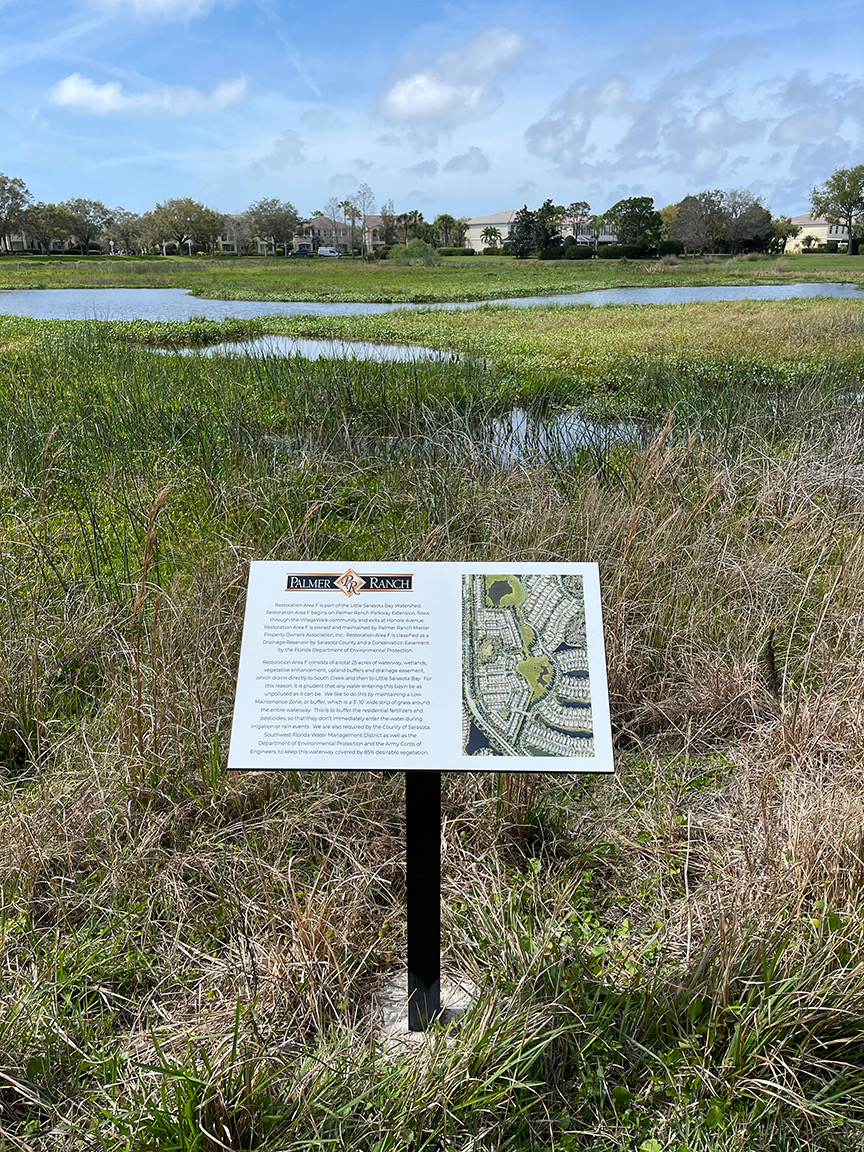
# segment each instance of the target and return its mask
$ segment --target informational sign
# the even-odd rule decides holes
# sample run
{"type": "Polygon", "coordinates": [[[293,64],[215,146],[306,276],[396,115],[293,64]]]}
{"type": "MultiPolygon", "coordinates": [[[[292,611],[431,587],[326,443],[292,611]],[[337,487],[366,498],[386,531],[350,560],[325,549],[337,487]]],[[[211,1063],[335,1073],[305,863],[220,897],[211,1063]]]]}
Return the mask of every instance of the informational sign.
{"type": "Polygon", "coordinates": [[[228,767],[232,769],[383,769],[612,772],[613,763],[598,571],[594,563],[324,563],[261,561],[251,563],[228,767]]]}

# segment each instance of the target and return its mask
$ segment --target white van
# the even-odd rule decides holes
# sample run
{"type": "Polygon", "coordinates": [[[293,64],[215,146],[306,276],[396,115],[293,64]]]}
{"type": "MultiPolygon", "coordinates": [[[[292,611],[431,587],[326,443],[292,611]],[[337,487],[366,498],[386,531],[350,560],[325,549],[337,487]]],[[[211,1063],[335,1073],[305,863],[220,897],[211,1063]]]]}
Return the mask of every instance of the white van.
{"type": "Polygon", "coordinates": [[[317,255],[323,257],[340,257],[341,253],[338,249],[331,247],[325,247],[323,246],[318,249],[317,255]]]}

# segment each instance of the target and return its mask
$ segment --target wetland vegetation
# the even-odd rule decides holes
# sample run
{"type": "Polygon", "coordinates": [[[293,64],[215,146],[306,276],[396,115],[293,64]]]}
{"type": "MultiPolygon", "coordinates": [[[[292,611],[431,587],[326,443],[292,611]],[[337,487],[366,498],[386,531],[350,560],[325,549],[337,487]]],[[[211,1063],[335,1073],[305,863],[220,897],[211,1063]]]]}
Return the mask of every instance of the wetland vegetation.
{"type": "MultiPolygon", "coordinates": [[[[864,433],[862,301],[826,300],[595,309],[587,308],[159,324],[0,319],[0,893],[0,1137],[10,1149],[213,1152],[218,1149],[605,1150],[860,1149],[864,1140],[864,864],[864,671],[864,433]],[[600,564],[617,765],[615,778],[459,774],[444,779],[444,968],[477,984],[479,998],[461,1021],[430,1034],[425,1055],[384,1048],[370,1013],[376,991],[404,962],[403,786],[398,774],[224,772],[249,559],[595,560],[600,564]],[[238,339],[266,332],[420,343],[461,353],[453,362],[306,361],[300,358],[153,356],[150,348],[238,339]],[[502,453],[491,430],[515,406],[540,420],[568,410],[637,419],[645,437],[502,453]]],[[[413,268],[386,291],[416,291],[413,268]]]]}
{"type": "Polygon", "coordinates": [[[160,257],[4,257],[0,263],[0,289],[83,287],[182,287],[203,298],[252,300],[406,302],[466,301],[583,291],[606,287],[639,287],[672,284],[696,285],[774,283],[802,281],[852,281],[864,279],[864,257],[837,254],[775,256],[751,254],[735,258],[715,256],[642,260],[539,261],[497,257],[444,257],[439,266],[403,268],[382,261],[232,257],[212,258],[160,257]]]}

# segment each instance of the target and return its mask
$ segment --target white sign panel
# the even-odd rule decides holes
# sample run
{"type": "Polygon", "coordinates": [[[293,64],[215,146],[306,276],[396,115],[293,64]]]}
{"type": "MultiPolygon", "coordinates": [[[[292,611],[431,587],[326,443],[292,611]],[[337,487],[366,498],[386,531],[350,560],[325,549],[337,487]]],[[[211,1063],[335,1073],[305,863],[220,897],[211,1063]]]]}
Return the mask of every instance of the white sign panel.
{"type": "Polygon", "coordinates": [[[539,563],[325,563],[260,561],[251,564],[228,767],[232,769],[389,769],[612,772],[613,764],[598,571],[595,564],[539,563]]]}

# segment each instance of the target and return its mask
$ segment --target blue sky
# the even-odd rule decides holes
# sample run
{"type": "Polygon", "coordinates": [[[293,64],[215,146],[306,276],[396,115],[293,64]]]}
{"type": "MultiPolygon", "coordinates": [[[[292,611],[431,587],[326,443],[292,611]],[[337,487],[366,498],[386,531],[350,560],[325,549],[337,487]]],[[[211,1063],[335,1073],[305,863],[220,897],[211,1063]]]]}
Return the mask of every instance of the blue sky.
{"type": "Polygon", "coordinates": [[[388,0],[366,5],[328,0],[302,5],[279,0],[0,0],[0,171],[23,178],[37,199],[55,201],[81,195],[142,212],[166,197],[191,196],[229,213],[264,195],[291,200],[303,214],[350,195],[365,180],[380,201],[392,198],[397,209],[474,216],[553,199],[557,204],[586,199],[597,212],[624,196],[651,195],[659,207],[704,188],[745,187],[762,196],[776,214],[808,211],[808,190],[838,166],[864,162],[864,95],[860,0],[772,3],[729,0],[702,5],[621,1],[613,7],[534,0],[431,2],[418,9],[388,0]]]}

